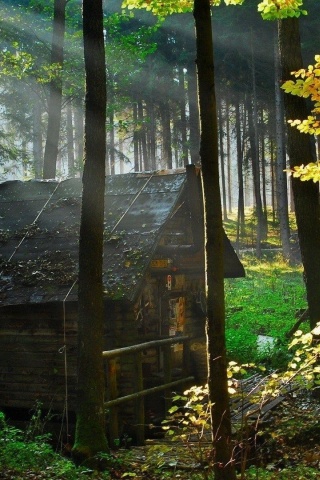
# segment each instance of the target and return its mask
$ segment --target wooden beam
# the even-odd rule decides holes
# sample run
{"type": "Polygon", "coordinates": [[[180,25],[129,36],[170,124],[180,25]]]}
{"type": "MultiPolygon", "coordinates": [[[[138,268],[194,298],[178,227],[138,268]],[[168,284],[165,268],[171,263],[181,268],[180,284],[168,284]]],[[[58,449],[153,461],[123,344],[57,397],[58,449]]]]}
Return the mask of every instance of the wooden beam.
{"type": "Polygon", "coordinates": [[[108,359],[123,355],[124,354],[129,354],[142,351],[147,349],[152,348],[158,347],[164,345],[169,345],[183,342],[189,340],[189,336],[174,336],[174,337],[158,340],[143,343],[126,347],[116,349],[107,351],[103,351],[102,354],[103,358],[107,358],[108,359]]]}
{"type": "Polygon", "coordinates": [[[192,382],[195,380],[193,376],[190,376],[185,378],[174,381],[167,384],[162,385],[147,389],[122,397],[109,401],[105,402],[105,407],[112,407],[128,401],[137,399],[137,398],[168,389],[188,382],[192,382]]]}

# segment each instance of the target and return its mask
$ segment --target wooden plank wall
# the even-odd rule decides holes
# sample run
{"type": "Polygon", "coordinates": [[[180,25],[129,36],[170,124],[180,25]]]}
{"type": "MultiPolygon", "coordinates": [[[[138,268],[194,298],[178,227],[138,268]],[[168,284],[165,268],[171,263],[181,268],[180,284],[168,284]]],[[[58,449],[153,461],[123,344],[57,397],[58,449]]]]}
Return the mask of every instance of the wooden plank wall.
{"type": "Polygon", "coordinates": [[[65,372],[67,367],[68,377],[68,399],[69,407],[73,410],[75,406],[76,360],[76,308],[75,304],[66,306],[65,337],[64,339],[64,327],[63,304],[42,304],[5,307],[1,309],[0,332],[0,405],[4,407],[25,408],[30,409],[35,407],[36,402],[40,402],[44,410],[54,410],[63,411],[66,394],[66,383],[65,372]]]}

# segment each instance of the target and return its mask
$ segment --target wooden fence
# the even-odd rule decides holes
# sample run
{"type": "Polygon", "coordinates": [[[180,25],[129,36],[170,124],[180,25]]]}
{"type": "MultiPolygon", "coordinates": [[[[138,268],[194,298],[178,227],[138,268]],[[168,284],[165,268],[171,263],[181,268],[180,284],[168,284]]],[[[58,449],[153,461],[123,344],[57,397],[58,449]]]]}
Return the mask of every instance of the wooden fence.
{"type": "Polygon", "coordinates": [[[194,381],[194,377],[190,375],[190,338],[187,336],[177,336],[164,339],[157,340],[103,352],[103,357],[107,362],[107,400],[104,405],[110,411],[109,418],[109,433],[111,445],[119,436],[118,405],[135,400],[135,418],[136,440],[138,444],[143,445],[145,438],[145,423],[144,400],[144,396],[157,392],[164,391],[165,403],[165,408],[166,412],[170,408],[172,391],[170,389],[185,383],[194,381]],[[142,366],[142,351],[155,348],[159,359],[161,349],[163,352],[163,384],[150,388],[144,390],[144,382],[142,366]],[[117,396],[118,387],[117,386],[118,381],[117,376],[116,359],[129,354],[134,354],[134,374],[135,389],[134,393],[121,397],[117,396]],[[182,368],[182,373],[181,378],[172,381],[172,363],[171,346],[178,343],[183,343],[182,368]]]}

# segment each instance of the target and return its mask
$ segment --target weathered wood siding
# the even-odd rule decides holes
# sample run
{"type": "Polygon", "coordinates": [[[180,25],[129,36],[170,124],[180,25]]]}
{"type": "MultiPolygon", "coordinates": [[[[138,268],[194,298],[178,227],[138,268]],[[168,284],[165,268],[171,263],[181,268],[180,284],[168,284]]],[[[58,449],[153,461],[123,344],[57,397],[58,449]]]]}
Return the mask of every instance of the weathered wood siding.
{"type": "Polygon", "coordinates": [[[29,409],[35,407],[36,402],[40,402],[43,409],[63,411],[65,403],[66,381],[65,373],[67,368],[68,375],[69,407],[74,410],[75,404],[76,358],[76,312],[75,305],[66,305],[66,317],[64,322],[63,304],[44,304],[34,305],[30,304],[21,306],[3,307],[1,311],[0,330],[0,405],[6,407],[25,408],[29,409]]]}

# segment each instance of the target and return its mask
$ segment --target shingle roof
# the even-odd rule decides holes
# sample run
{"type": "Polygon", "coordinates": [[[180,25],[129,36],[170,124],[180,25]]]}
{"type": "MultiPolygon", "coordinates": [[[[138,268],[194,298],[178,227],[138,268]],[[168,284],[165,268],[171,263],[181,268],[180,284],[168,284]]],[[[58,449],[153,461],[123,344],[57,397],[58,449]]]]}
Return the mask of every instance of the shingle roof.
{"type": "MultiPolygon", "coordinates": [[[[76,285],[78,262],[78,238],[80,215],[82,185],[80,179],[70,179],[59,182],[53,181],[10,181],[0,184],[0,305],[34,302],[60,301],[66,299],[75,301],[77,293],[76,285]]],[[[165,174],[159,173],[137,173],[106,177],[105,214],[104,274],[104,283],[107,295],[132,299],[155,248],[162,229],[174,209],[186,183],[186,176],[184,172],[165,174]]]]}
{"type": "MultiPolygon", "coordinates": [[[[0,184],[0,306],[18,304],[77,300],[78,247],[82,186],[81,179],[70,179],[59,182],[55,181],[8,181],[0,184]]],[[[104,284],[106,297],[133,300],[137,294],[145,272],[156,249],[163,230],[177,208],[188,195],[186,170],[166,172],[138,173],[110,176],[106,178],[105,201],[104,284]]],[[[225,235],[225,276],[244,276],[243,268],[229,241],[225,235]]]]}

